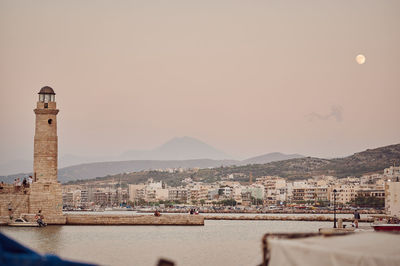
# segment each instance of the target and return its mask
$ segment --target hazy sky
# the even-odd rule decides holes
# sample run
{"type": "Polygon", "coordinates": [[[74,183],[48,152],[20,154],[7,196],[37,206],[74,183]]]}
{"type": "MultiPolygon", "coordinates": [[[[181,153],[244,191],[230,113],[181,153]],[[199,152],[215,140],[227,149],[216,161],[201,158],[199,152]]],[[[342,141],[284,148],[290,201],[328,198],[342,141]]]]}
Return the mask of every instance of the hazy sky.
{"type": "Polygon", "coordinates": [[[326,157],[341,156],[366,149],[400,142],[400,1],[303,0],[283,1],[170,1],[53,1],[34,1],[0,0],[0,160],[31,159],[33,151],[34,110],[39,89],[46,85],[53,87],[60,112],[58,116],[59,154],[89,155],[116,155],[130,149],[151,149],[176,136],[191,136],[199,139],[238,158],[276,151],[326,157]],[[360,53],[366,56],[366,64],[356,64],[355,57],[360,53]]]}

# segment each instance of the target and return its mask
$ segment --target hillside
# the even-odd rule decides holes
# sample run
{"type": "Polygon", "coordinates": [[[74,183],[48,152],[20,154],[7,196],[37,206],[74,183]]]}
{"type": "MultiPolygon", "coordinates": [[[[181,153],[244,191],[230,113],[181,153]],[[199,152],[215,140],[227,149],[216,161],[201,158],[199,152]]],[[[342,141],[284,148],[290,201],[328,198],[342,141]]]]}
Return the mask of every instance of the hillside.
{"type": "Polygon", "coordinates": [[[306,178],[318,175],[329,175],[336,176],[340,178],[348,176],[360,176],[367,173],[381,172],[386,168],[394,164],[400,165],[400,144],[380,148],[367,150],[344,158],[330,159],[324,159],[308,157],[272,162],[265,164],[252,164],[241,166],[233,166],[221,167],[210,169],[201,169],[196,172],[189,172],[177,174],[172,174],[152,171],[148,171],[126,174],[121,174],[99,178],[101,180],[116,178],[120,179],[126,183],[136,183],[143,182],[151,177],[156,180],[163,180],[171,185],[179,185],[184,178],[190,177],[196,181],[211,182],[217,181],[230,174],[239,174],[233,180],[247,182],[250,172],[254,178],[261,176],[272,175],[277,175],[289,179],[297,179],[306,178]]]}
{"type": "MultiPolygon", "coordinates": [[[[176,160],[162,161],[140,160],[108,162],[91,163],[71,166],[59,169],[59,180],[63,183],[76,180],[80,180],[93,179],[99,177],[112,176],[120,178],[120,173],[129,173],[131,174],[125,175],[127,183],[136,183],[139,175],[141,180],[153,177],[154,173],[148,170],[154,169],[177,168],[203,168],[195,173],[190,173],[180,175],[163,173],[157,174],[157,178],[171,181],[179,183],[183,178],[188,177],[209,182],[219,180],[223,177],[233,173],[242,174],[237,180],[242,181],[247,181],[250,172],[255,177],[269,175],[276,175],[291,179],[305,178],[317,175],[331,175],[339,177],[356,176],[371,172],[378,172],[393,164],[400,165],[400,144],[378,148],[366,150],[344,158],[326,159],[307,157],[276,161],[263,164],[246,164],[246,162],[257,161],[270,158],[269,155],[251,158],[243,161],[199,159],[200,160],[176,160]],[[141,172],[139,173],[131,173],[129,172],[141,172]]],[[[10,183],[17,177],[20,177],[27,174],[20,174],[1,177],[0,180],[10,183]]]]}
{"type": "Polygon", "coordinates": [[[318,175],[331,175],[339,177],[339,178],[349,176],[361,176],[362,174],[381,171],[391,165],[400,163],[400,144],[387,146],[356,153],[348,157],[332,159],[323,159],[310,157],[300,158],[274,162],[258,165],[249,165],[224,169],[224,173],[238,172],[243,173],[251,173],[255,176],[272,175],[277,175],[288,178],[303,178],[318,175]]]}
{"type": "Polygon", "coordinates": [[[276,161],[288,160],[290,159],[301,158],[305,156],[298,154],[285,154],[278,152],[273,152],[275,153],[270,153],[254,157],[244,160],[240,162],[241,165],[254,164],[263,164],[276,161]]]}
{"type": "MultiPolygon", "coordinates": [[[[155,169],[178,168],[211,168],[223,166],[238,165],[244,165],[257,160],[257,162],[269,162],[270,160],[288,158],[293,155],[287,155],[280,153],[275,153],[273,154],[268,154],[242,161],[228,160],[197,159],[187,160],[138,160],[118,161],[98,162],[86,163],[60,168],[58,172],[58,180],[63,183],[66,182],[81,179],[89,179],[128,172],[135,172],[155,169]],[[280,154],[277,157],[276,154],[280,154]]],[[[29,172],[0,177],[0,180],[11,184],[15,178],[30,175],[29,172]]]]}

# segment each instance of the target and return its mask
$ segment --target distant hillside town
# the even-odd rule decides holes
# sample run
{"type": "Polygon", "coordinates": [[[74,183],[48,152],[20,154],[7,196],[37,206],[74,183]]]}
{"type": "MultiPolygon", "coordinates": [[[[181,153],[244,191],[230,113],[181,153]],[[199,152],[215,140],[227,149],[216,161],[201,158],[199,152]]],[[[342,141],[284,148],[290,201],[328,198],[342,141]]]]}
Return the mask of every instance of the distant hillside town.
{"type": "MultiPolygon", "coordinates": [[[[226,176],[220,181],[208,183],[195,181],[191,178],[185,178],[180,186],[169,186],[163,181],[155,181],[151,178],[141,184],[122,184],[120,180],[109,181],[101,180],[63,186],[63,201],[64,209],[93,209],[143,205],[168,205],[185,204],[201,206],[231,206],[240,207],[260,206],[272,208],[278,208],[292,204],[303,206],[326,207],[331,206],[334,200],[337,206],[346,207],[350,206],[364,208],[386,209],[387,213],[400,212],[399,207],[392,204],[397,200],[400,194],[400,167],[393,166],[384,169],[383,173],[364,175],[360,177],[351,176],[344,178],[338,178],[326,175],[314,176],[307,179],[290,181],[278,176],[265,176],[254,178],[250,175],[244,177],[242,173],[233,173],[226,176]],[[237,175],[248,180],[247,182],[234,181],[237,175]]],[[[195,172],[199,169],[167,169],[170,173],[195,172]]]]}

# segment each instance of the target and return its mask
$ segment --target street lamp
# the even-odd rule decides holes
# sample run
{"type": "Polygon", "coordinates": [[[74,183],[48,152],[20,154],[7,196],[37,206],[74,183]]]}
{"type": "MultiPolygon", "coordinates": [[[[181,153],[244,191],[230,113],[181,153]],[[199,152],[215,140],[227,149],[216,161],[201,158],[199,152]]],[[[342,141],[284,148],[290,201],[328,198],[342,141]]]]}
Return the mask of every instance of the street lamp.
{"type": "Polygon", "coordinates": [[[334,196],[334,224],[333,228],[337,228],[336,223],[336,196],[337,190],[335,189],[333,190],[334,196]]]}

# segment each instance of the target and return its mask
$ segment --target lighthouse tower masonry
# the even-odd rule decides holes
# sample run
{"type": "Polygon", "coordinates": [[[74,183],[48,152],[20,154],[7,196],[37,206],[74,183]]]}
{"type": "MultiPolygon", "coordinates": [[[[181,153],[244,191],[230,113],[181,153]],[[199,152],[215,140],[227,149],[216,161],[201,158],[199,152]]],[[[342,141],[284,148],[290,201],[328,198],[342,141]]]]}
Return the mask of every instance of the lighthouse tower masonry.
{"type": "Polygon", "coordinates": [[[62,192],[61,185],[57,180],[58,152],[57,119],[57,115],[59,111],[56,107],[55,96],[54,90],[50,87],[46,86],[41,89],[39,93],[39,99],[36,108],[34,112],[36,116],[35,128],[34,147],[33,184],[32,182],[29,200],[29,213],[36,213],[40,210],[48,223],[66,223],[62,213],[62,192]]]}
{"type": "Polygon", "coordinates": [[[34,111],[36,115],[34,146],[34,164],[33,175],[34,181],[42,183],[52,183],[57,182],[58,141],[57,132],[57,115],[59,111],[56,107],[55,94],[52,88],[48,87],[43,87],[39,93],[39,100],[37,103],[37,107],[34,111]]]}

